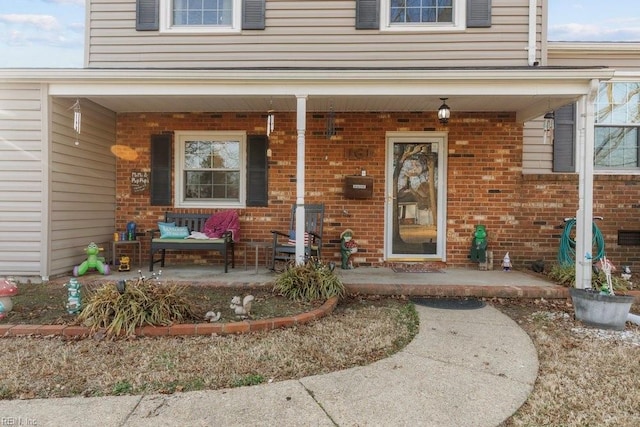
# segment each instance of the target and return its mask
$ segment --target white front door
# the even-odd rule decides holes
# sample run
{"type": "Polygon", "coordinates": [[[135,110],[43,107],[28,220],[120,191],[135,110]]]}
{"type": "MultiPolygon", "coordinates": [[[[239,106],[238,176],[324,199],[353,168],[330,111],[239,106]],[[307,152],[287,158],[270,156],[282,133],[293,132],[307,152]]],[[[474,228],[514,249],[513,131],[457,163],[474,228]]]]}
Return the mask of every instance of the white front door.
{"type": "Polygon", "coordinates": [[[423,260],[446,260],[445,242],[446,232],[446,182],[447,134],[443,132],[388,132],[386,138],[386,186],[387,202],[385,206],[385,259],[390,260],[418,261],[423,260]]]}

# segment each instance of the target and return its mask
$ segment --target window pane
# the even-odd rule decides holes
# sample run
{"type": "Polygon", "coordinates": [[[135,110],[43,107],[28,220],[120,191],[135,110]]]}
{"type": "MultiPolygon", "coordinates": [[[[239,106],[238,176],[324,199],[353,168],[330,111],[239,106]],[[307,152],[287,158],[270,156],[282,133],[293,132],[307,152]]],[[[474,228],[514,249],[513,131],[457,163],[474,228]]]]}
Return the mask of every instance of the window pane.
{"type": "Polygon", "coordinates": [[[630,127],[595,127],[595,152],[594,163],[596,168],[617,169],[623,169],[636,168],[639,166],[638,159],[639,149],[638,128],[630,127]]]}
{"type": "Polygon", "coordinates": [[[392,0],[389,2],[390,14],[390,22],[393,23],[453,23],[453,0],[392,0]]]}
{"type": "Polygon", "coordinates": [[[206,26],[231,26],[233,22],[233,0],[173,0],[173,25],[206,26]]]}
{"type": "Polygon", "coordinates": [[[240,153],[240,142],[231,140],[216,141],[208,140],[184,142],[184,182],[185,200],[227,200],[238,201],[240,197],[240,168],[241,164],[240,153]]]}
{"type": "Polygon", "coordinates": [[[596,100],[596,123],[627,124],[640,124],[640,82],[632,83],[602,83],[596,100]]]}

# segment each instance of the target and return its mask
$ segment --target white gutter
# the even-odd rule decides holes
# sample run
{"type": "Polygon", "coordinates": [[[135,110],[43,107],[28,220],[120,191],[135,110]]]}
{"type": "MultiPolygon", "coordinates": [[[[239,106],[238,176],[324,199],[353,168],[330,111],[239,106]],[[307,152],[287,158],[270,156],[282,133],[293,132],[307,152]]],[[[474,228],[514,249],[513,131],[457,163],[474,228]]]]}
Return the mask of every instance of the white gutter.
{"type": "Polygon", "coordinates": [[[614,71],[605,67],[565,68],[539,68],[532,70],[526,67],[517,68],[413,69],[341,69],[259,70],[223,70],[219,69],[203,70],[103,69],[0,69],[0,79],[13,82],[78,83],[76,84],[126,82],[140,84],[162,82],[175,82],[186,84],[200,81],[205,83],[237,81],[258,84],[266,81],[289,82],[293,80],[307,82],[311,81],[326,82],[344,81],[375,82],[379,80],[426,81],[434,82],[464,80],[476,81],[480,80],[499,81],[530,80],[535,79],[544,80],[589,79],[593,78],[606,79],[613,76],[614,71]]]}
{"type": "Polygon", "coordinates": [[[534,66],[536,59],[536,50],[537,16],[537,0],[529,0],[529,21],[528,44],[527,48],[528,52],[528,66],[534,66]]]}

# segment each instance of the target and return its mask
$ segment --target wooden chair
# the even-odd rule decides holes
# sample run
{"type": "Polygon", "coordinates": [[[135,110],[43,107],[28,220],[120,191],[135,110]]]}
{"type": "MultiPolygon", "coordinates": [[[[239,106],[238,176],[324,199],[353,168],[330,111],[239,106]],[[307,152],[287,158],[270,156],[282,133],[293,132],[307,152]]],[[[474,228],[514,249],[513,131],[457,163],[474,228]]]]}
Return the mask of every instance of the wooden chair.
{"type": "MultiPolygon", "coordinates": [[[[305,246],[304,253],[305,259],[312,257],[321,258],[322,236],[324,209],[324,204],[305,204],[305,246]]],[[[295,233],[296,205],[294,204],[291,210],[291,215],[289,227],[289,231],[285,233],[281,231],[271,230],[273,237],[273,247],[271,269],[275,271],[276,265],[276,261],[285,262],[295,259],[295,233]]]]}

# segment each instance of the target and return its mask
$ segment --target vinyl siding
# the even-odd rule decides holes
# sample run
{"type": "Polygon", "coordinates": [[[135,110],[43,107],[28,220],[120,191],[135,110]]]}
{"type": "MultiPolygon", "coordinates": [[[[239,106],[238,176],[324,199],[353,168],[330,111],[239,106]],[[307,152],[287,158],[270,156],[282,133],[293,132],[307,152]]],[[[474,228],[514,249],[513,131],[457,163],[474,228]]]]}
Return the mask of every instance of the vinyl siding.
{"type": "Polygon", "coordinates": [[[640,45],[638,42],[632,43],[563,43],[559,42],[553,43],[548,43],[548,64],[551,66],[579,66],[583,67],[594,66],[605,66],[616,69],[618,71],[633,71],[640,72],[640,63],[639,59],[640,45]]]}
{"type": "Polygon", "coordinates": [[[0,84],[0,172],[0,276],[41,276],[41,258],[44,248],[42,244],[44,227],[42,222],[44,177],[43,160],[43,120],[41,110],[42,87],[38,84],[0,84]]]}
{"type": "MultiPolygon", "coordinates": [[[[314,67],[445,67],[472,66],[527,66],[528,0],[493,0],[491,28],[474,28],[453,32],[396,33],[355,29],[355,0],[296,1],[286,0],[266,0],[266,30],[246,30],[239,34],[165,34],[155,31],[135,31],[135,0],[91,0],[89,15],[88,68],[179,68],[314,67]]],[[[542,26],[541,6],[538,10],[538,45],[542,26]]]]}
{"type": "Polygon", "coordinates": [[[106,243],[110,240],[115,228],[115,204],[116,158],[110,151],[115,142],[115,114],[86,100],[80,99],[82,118],[78,147],[74,144],[76,136],[73,126],[73,111],[70,107],[74,104],[75,99],[57,98],[52,101],[51,203],[51,276],[69,272],[85,259],[84,248],[93,241],[99,244],[107,251],[106,243]]]}
{"type": "Polygon", "coordinates": [[[542,174],[551,172],[553,158],[553,131],[548,131],[545,140],[544,124],[544,120],[542,117],[538,119],[524,123],[523,132],[523,174],[542,174]]]}

